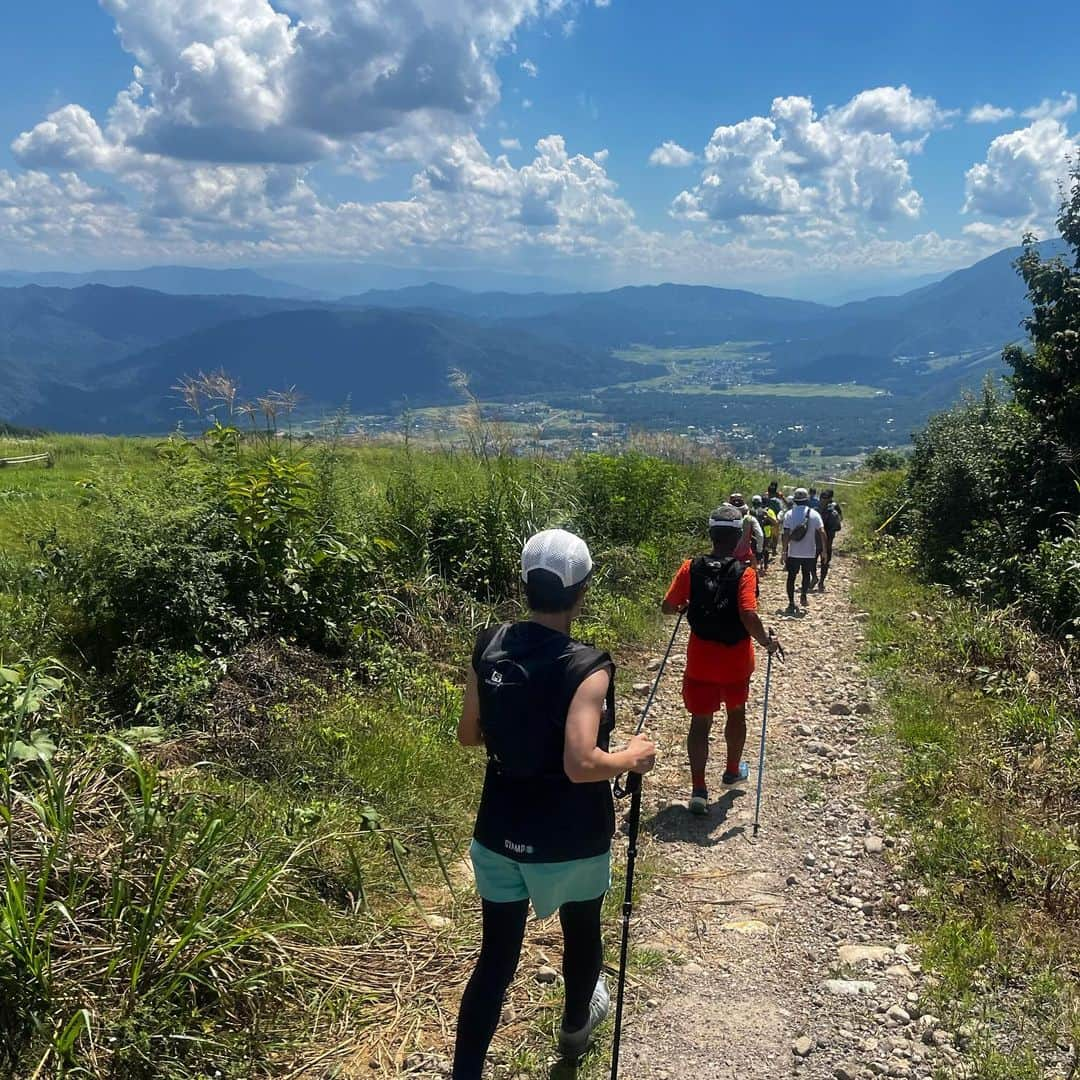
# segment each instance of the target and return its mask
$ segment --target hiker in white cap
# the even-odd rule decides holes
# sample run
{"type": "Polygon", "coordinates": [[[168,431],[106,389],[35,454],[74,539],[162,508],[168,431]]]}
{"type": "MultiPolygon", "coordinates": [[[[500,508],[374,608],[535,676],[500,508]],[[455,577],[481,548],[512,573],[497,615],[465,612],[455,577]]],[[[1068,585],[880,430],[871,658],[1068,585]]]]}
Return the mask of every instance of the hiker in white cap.
{"type": "Polygon", "coordinates": [[[800,610],[795,604],[795,580],[801,573],[800,603],[802,608],[808,607],[808,593],[816,578],[816,567],[818,551],[824,549],[825,539],[824,524],[820,513],[810,506],[810,495],[806,488],[798,488],[794,493],[794,505],[785,516],[783,524],[783,564],[787,570],[788,615],[797,616],[800,610]]]}
{"type": "Polygon", "coordinates": [[[655,743],[637,734],[623,750],[608,750],[614,722],[614,665],[609,655],[570,637],[571,622],[580,612],[592,572],[592,561],[586,542],[568,531],[553,528],[534,535],[524,547],[521,566],[530,618],[488,628],[479,635],[469,671],[458,735],[462,745],[486,747],[488,764],[470,852],[482,902],[483,932],[481,952],[460,1004],[453,1074],[454,1080],[479,1080],[509,984],[518,965],[530,901],[540,919],[559,911],[564,940],[563,966],[565,1004],[558,1044],[561,1057],[575,1061],[589,1047],[593,1030],[609,1012],[609,997],[602,975],[601,906],[610,884],[611,840],[616,825],[610,780],[628,771],[647,773],[655,763],[655,743]]]}

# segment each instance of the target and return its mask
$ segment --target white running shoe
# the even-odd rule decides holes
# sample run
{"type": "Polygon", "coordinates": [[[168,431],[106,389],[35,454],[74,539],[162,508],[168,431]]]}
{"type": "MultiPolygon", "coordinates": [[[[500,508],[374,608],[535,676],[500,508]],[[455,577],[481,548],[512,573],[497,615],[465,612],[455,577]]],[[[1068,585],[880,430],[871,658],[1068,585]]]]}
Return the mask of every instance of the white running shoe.
{"type": "Polygon", "coordinates": [[[603,975],[598,978],[590,1003],[589,1017],[585,1026],[576,1031],[568,1031],[565,1027],[561,1027],[558,1042],[558,1051],[563,1060],[576,1061],[587,1052],[592,1042],[592,1032],[608,1016],[610,1009],[610,999],[603,975]]]}

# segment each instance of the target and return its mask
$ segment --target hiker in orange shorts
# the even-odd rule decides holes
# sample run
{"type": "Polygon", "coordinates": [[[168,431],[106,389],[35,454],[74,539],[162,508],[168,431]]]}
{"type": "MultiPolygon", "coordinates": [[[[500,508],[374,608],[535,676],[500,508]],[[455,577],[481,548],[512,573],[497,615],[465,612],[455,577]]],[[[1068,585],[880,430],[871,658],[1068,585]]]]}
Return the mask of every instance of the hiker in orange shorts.
{"type": "Polygon", "coordinates": [[[734,554],[743,534],[743,516],[741,510],[727,502],[711,513],[708,525],[713,552],[682,563],[661,605],[665,614],[686,611],[690,629],[682,699],[692,718],[687,743],[692,778],[691,813],[703,815],[709,811],[706,772],[709,751],[708,740],[714,713],[724,706],[728,715],[725,730],[727,757],[723,783],[729,786],[747,778],[747,766],[741,759],[746,737],[745,708],[749,693],[749,682],[755,666],[754,639],[771,653],[779,649],[779,639],[768,636],[757,612],[757,573],[753,566],[742,563],[734,554]]]}

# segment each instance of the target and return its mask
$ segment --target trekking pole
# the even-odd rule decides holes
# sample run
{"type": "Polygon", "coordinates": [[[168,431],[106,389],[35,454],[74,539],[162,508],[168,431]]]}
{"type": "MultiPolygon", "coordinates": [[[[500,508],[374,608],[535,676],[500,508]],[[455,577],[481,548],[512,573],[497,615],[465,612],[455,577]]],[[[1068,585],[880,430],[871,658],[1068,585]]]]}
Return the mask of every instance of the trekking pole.
{"type": "MultiPolygon", "coordinates": [[[[629,772],[624,788],[616,778],[615,795],[619,798],[631,795],[631,803],[628,818],[628,845],[624,897],[622,908],[622,927],[611,1070],[611,1080],[618,1080],[618,1072],[629,940],[630,922],[633,906],[633,886],[640,818],[642,790],[642,773],[629,772]]],[[[652,686],[635,733],[641,733],[681,625],[684,613],[680,612],[665,653],[652,686]]]]}
{"type": "MultiPolygon", "coordinates": [[[[773,658],[774,653],[770,652],[768,656],[764,694],[763,713],[759,758],[755,814],[753,826],[753,838],[758,837],[766,747],[766,733],[773,658]]],[[[770,642],[775,636],[775,631],[769,630],[769,636],[770,642]]],[[[784,660],[784,654],[781,647],[776,650],[784,660]]]]}
{"type": "Polygon", "coordinates": [[[680,611],[677,620],[667,647],[650,690],[648,697],[634,734],[640,734],[643,729],[647,716],[651,707],[660,682],[680,628],[684,613],[680,611]]]}

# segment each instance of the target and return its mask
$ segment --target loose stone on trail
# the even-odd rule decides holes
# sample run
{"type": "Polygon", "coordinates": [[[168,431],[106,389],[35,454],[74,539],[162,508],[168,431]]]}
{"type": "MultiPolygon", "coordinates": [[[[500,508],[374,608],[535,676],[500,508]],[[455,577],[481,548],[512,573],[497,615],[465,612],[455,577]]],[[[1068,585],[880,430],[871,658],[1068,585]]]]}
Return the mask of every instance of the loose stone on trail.
{"type": "MultiPolygon", "coordinates": [[[[880,856],[894,844],[880,818],[869,811],[866,787],[881,741],[870,728],[875,692],[857,666],[861,632],[847,602],[848,567],[835,565],[829,592],[814,599],[804,620],[782,627],[788,662],[773,665],[760,834],[752,843],[755,786],[727,789],[719,782],[724,763],[723,709],[718,712],[709,737],[709,814],[694,818],[688,812],[690,781],[685,745],[688,721],[681,696],[684,629],[658,687],[651,724],[664,751],[656,769],[646,778],[652,819],[643,825],[649,856],[662,866],[664,891],[646,890],[633,943],[636,952],[660,953],[673,962],[664,972],[646,975],[623,1028],[624,1080],[677,1080],[696,1075],[708,1080],[768,1080],[795,1075],[811,1080],[872,1080],[877,1076],[926,1080],[963,1062],[953,1040],[945,1043],[940,1022],[931,1027],[911,1021],[925,986],[914,949],[902,943],[913,928],[905,917],[910,888],[880,856]]],[[[748,740],[745,752],[755,780],[765,672],[760,653],[747,710],[748,740]]],[[[782,575],[764,577],[759,610],[772,613],[786,604],[782,575]]],[[[632,708],[639,706],[652,683],[634,683],[632,708]]]]}
{"type": "Polygon", "coordinates": [[[843,997],[857,997],[861,995],[872,995],[876,990],[876,983],[865,980],[827,979],[822,984],[828,993],[843,997]]]}
{"type": "Polygon", "coordinates": [[[850,944],[839,946],[837,950],[839,962],[844,965],[853,967],[863,964],[881,964],[894,955],[893,951],[890,947],[884,946],[850,944]]]}

